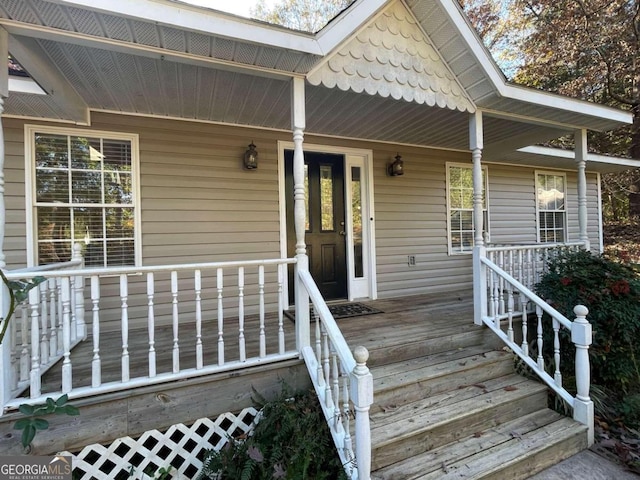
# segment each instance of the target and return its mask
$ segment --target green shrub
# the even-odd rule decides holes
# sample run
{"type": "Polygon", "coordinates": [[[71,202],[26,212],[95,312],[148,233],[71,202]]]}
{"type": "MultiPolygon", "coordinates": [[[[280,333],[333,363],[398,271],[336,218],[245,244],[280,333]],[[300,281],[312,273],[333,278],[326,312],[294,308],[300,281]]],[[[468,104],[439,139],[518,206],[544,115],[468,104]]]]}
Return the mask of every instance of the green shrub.
{"type": "MultiPolygon", "coordinates": [[[[552,306],[570,319],[574,318],[573,308],[580,303],[589,309],[588,319],[593,328],[593,342],[590,351],[592,382],[613,391],[623,394],[640,391],[640,279],[637,273],[625,265],[613,262],[585,251],[561,254],[549,263],[549,272],[545,274],[536,288],[538,295],[550,302],[552,306]]],[[[569,347],[568,334],[563,333],[562,373],[567,377],[574,375],[573,349],[569,347]]],[[[552,351],[546,353],[551,360],[554,356],[552,351]]],[[[547,348],[551,348],[552,342],[546,341],[547,348]]],[[[551,331],[547,325],[544,330],[551,331]]]]}
{"type": "Polygon", "coordinates": [[[264,404],[261,418],[250,437],[239,439],[229,439],[229,443],[219,452],[211,450],[205,455],[203,469],[198,479],[237,480],[264,480],[279,479],[302,480],[347,479],[334,445],[322,412],[314,392],[308,392],[291,395],[285,387],[279,398],[264,404]]]}

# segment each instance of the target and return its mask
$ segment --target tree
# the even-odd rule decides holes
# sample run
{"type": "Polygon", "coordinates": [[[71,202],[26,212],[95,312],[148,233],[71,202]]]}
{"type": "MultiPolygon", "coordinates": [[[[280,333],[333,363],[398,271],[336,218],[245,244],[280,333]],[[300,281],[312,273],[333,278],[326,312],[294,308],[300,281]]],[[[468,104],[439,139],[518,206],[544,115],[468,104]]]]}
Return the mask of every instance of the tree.
{"type": "Polygon", "coordinates": [[[322,28],[341,11],[351,3],[351,0],[282,0],[269,9],[265,0],[259,0],[257,4],[250,12],[252,17],[271,23],[302,31],[311,32],[316,32],[322,28]]]}

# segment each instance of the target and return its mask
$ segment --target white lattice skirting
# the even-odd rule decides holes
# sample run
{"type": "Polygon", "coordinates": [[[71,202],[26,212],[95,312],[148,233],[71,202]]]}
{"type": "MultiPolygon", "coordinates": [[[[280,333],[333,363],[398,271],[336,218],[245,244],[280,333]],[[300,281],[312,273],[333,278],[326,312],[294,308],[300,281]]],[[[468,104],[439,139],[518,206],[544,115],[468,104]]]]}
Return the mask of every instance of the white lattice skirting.
{"type": "Polygon", "coordinates": [[[254,408],[246,408],[237,416],[230,413],[222,414],[214,421],[207,418],[197,420],[191,427],[180,424],[173,425],[164,433],[156,430],[146,431],[137,441],[128,436],[118,439],[108,446],[98,444],[88,445],[77,456],[63,451],[63,455],[73,455],[74,478],[84,480],[125,480],[129,479],[150,480],[157,476],[161,468],[167,469],[171,467],[169,478],[176,479],[194,479],[202,468],[202,462],[205,452],[212,449],[219,450],[227,443],[229,437],[237,437],[248,433],[258,420],[258,411],[254,408]]]}

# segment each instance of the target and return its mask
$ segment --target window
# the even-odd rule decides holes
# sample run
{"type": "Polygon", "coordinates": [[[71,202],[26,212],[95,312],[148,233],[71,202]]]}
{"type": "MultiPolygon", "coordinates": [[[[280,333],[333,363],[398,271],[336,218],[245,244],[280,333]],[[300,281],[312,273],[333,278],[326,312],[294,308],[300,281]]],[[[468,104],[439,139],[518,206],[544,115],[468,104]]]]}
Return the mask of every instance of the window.
{"type": "MultiPolygon", "coordinates": [[[[447,199],[449,218],[448,226],[449,230],[449,254],[471,252],[474,245],[473,193],[473,171],[472,166],[447,164],[447,199]]],[[[487,193],[487,174],[486,167],[483,167],[483,234],[488,231],[487,193]]]]}
{"type": "Polygon", "coordinates": [[[33,263],[39,265],[67,261],[71,258],[73,243],[82,245],[86,267],[102,267],[135,265],[138,257],[136,236],[139,219],[136,191],[137,181],[136,161],[137,155],[137,136],[85,131],[68,132],[64,130],[30,126],[27,131],[31,152],[28,157],[31,187],[31,231],[35,234],[33,263]]]}
{"type": "Polygon", "coordinates": [[[565,175],[552,173],[540,172],[536,172],[536,195],[538,227],[538,238],[539,242],[548,243],[556,243],[565,242],[566,236],[566,179],[565,175]]]}

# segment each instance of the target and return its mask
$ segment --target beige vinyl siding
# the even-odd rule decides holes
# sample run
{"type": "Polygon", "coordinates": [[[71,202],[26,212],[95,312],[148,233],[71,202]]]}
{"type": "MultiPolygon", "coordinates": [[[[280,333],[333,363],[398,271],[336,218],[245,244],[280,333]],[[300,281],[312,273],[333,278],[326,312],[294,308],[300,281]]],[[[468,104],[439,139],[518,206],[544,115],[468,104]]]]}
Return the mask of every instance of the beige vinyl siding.
{"type": "Polygon", "coordinates": [[[534,169],[488,164],[489,192],[489,204],[490,242],[495,244],[524,243],[533,243],[537,241],[536,220],[535,178],[534,169]]]}
{"type": "Polygon", "coordinates": [[[398,177],[386,176],[386,165],[396,154],[396,149],[374,149],[374,176],[378,295],[382,298],[409,295],[427,292],[440,292],[472,288],[471,255],[448,255],[446,195],[446,162],[469,163],[470,155],[460,153],[423,149],[409,149],[405,147],[400,150],[405,162],[405,175],[398,177]],[[408,266],[408,255],[416,255],[416,266],[408,266]]]}
{"type": "Polygon", "coordinates": [[[5,164],[4,168],[5,180],[5,197],[6,219],[4,246],[5,259],[8,269],[24,268],[27,262],[26,237],[25,189],[24,148],[24,134],[23,123],[3,118],[3,126],[5,142],[5,164]]]}

